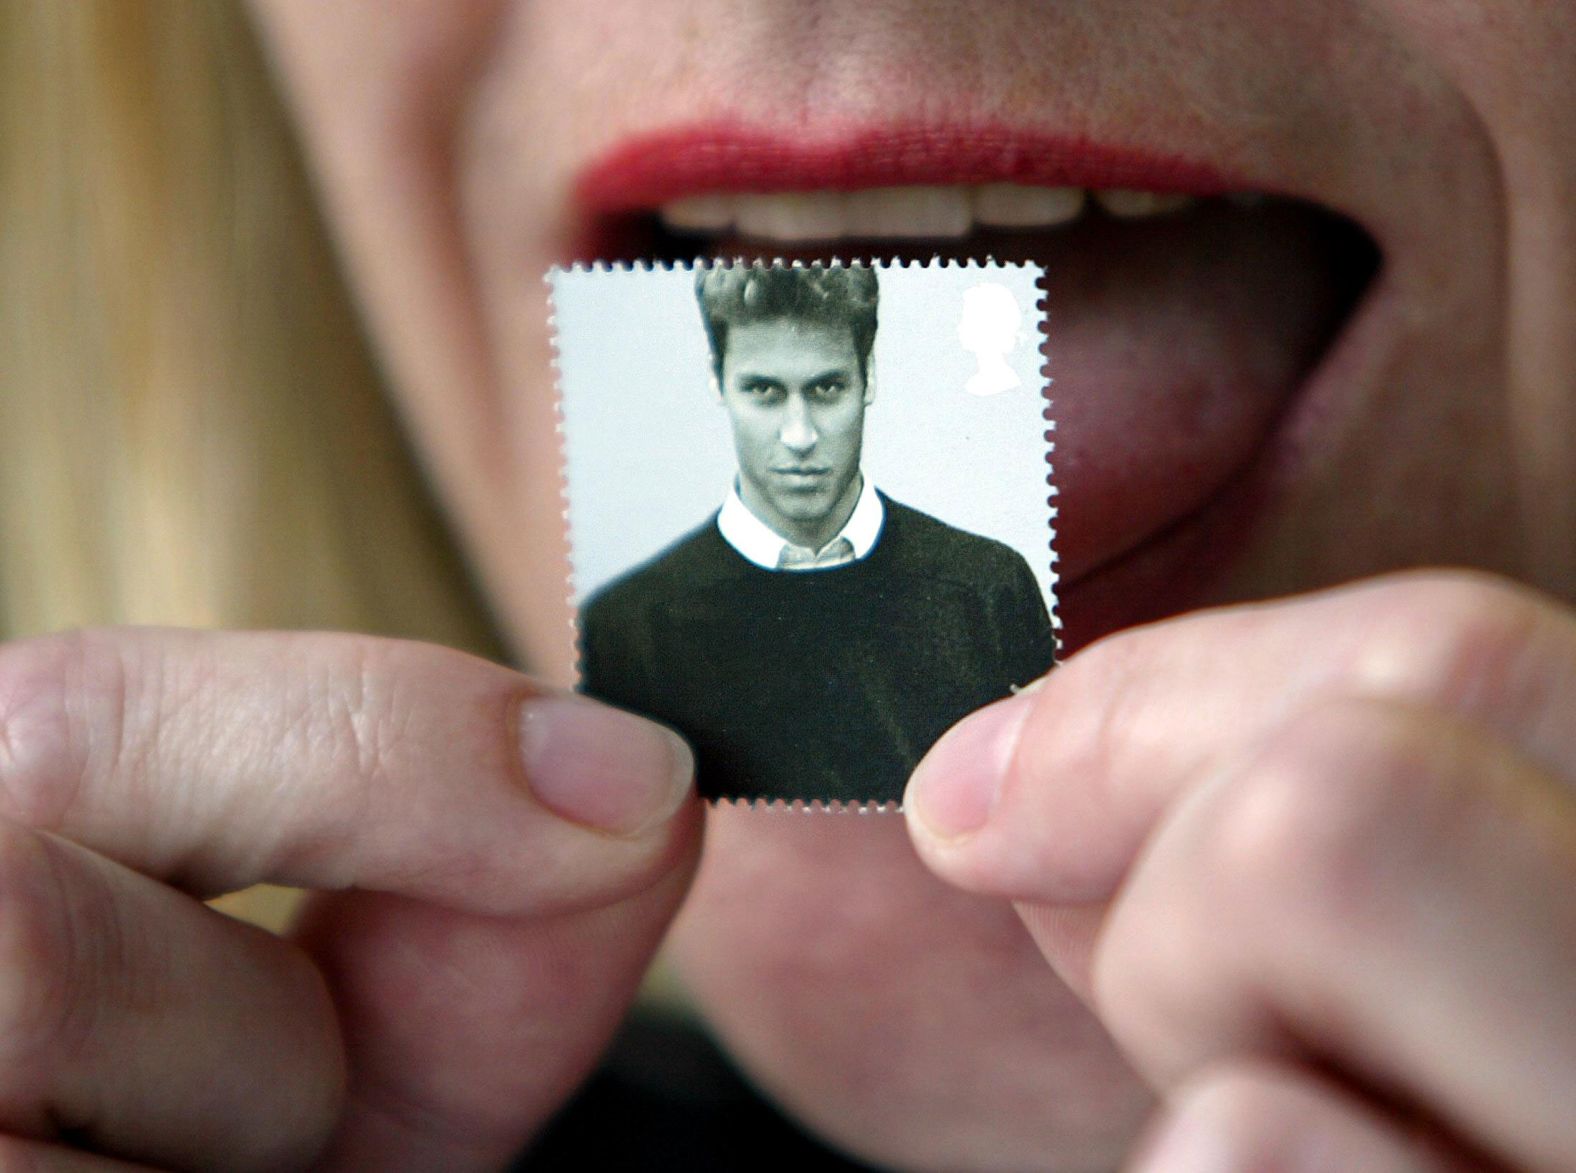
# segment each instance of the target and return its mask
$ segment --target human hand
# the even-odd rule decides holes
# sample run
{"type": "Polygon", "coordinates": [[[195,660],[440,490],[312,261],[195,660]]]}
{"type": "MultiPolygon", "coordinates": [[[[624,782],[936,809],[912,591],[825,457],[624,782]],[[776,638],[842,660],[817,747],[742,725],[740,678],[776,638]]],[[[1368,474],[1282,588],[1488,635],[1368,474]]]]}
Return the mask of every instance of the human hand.
{"type": "Polygon", "coordinates": [[[1479,576],[1412,573],[1297,600],[1200,614],[1111,637],[1076,656],[1032,691],[985,709],[950,731],[915,772],[906,800],[911,836],[930,868],[968,891],[1010,898],[1050,964],[1086,999],[1167,1105],[1136,1158],[1140,1169],[1424,1170],[1503,1164],[1537,1170],[1570,1169],[1576,1158],[1576,817],[1576,618],[1550,601],[1479,576]]]}
{"type": "Polygon", "coordinates": [[[457,652],[408,642],[339,635],[103,629],[0,646],[0,1163],[76,1170],[123,1168],[122,1160],[180,1169],[500,1168],[580,1081],[620,1018],[693,871],[700,823],[688,752],[674,736],[630,715],[546,691],[515,672],[457,652]],[[290,941],[206,909],[198,900],[262,880],[317,889],[290,941]]]}

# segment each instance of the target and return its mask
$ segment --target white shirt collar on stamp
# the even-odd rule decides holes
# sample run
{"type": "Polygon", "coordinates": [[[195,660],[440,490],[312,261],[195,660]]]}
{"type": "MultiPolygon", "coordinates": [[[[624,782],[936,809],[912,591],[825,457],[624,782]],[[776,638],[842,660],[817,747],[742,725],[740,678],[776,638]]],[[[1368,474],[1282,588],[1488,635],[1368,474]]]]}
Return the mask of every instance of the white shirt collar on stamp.
{"type": "MultiPolygon", "coordinates": [[[[718,514],[717,526],[725,540],[742,556],[752,563],[765,569],[776,570],[787,541],[752,513],[743,501],[735,484],[718,514]]],[[[824,549],[846,538],[852,547],[854,561],[865,558],[876,545],[884,522],[884,507],[870,479],[862,476],[862,488],[854,509],[841,531],[830,539],[824,549]]]]}

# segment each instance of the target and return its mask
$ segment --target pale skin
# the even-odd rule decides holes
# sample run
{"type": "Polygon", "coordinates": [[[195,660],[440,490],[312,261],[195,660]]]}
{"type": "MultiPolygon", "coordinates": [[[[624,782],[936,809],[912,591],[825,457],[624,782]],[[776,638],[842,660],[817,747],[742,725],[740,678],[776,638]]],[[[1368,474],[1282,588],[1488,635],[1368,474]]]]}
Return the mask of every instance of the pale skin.
{"type": "MultiPolygon", "coordinates": [[[[1302,192],[1359,217],[1385,253],[1385,301],[1273,506],[1194,610],[1090,643],[1040,688],[970,718],[933,751],[911,784],[905,819],[812,822],[730,812],[703,817],[674,778],[684,756],[648,725],[562,700],[529,711],[542,685],[448,651],[350,636],[113,631],[13,644],[0,651],[0,965],[0,1150],[68,1169],[120,1168],[497,1168],[542,1125],[592,1065],[665,933],[702,1010],[759,1083],[830,1140],[881,1162],[936,1168],[1199,1168],[1374,1169],[1567,1168],[1576,1149],[1569,1093],[1576,1081],[1576,753],[1576,549],[1576,12],[1557,4],[1347,0],[1332,6],[1191,0],[1057,4],[818,3],[815,41],[796,37],[805,7],[729,0],[556,3],[254,0],[401,403],[520,652],[549,680],[566,676],[550,376],[539,273],[570,250],[574,170],[645,117],[930,108],[964,94],[1004,120],[1061,117],[1098,136],[1142,121],[1185,139],[1198,121],[1230,130],[1232,167],[1266,187],[1302,192]],[[323,889],[293,941],[277,941],[209,914],[192,897],[267,879],[323,889]]],[[[1068,551],[1099,551],[1103,533],[1080,527],[1074,479],[1063,507],[1068,551]]]]}
{"type": "Polygon", "coordinates": [[[736,324],[730,329],[716,396],[728,414],[738,462],[740,496],[749,509],[784,538],[812,550],[820,549],[841,529],[852,512],[861,490],[859,471],[865,411],[874,398],[873,384],[866,377],[849,327],[780,319],[736,324]]]}

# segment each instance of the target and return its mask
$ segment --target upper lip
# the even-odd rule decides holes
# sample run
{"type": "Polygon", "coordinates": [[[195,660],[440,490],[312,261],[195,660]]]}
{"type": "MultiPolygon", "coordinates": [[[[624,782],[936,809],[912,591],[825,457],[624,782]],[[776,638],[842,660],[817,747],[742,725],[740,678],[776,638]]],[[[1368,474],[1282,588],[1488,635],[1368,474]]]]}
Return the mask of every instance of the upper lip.
{"type": "Polygon", "coordinates": [[[659,130],[625,140],[583,168],[575,184],[576,204],[585,215],[601,217],[648,211],[668,201],[709,192],[761,192],[1004,182],[1051,187],[1124,188],[1208,196],[1247,188],[1251,185],[1210,162],[1138,145],[1115,145],[1047,131],[1016,129],[993,123],[941,126],[931,124],[891,125],[836,134],[789,136],[767,129],[727,123],[700,123],[659,130]]]}

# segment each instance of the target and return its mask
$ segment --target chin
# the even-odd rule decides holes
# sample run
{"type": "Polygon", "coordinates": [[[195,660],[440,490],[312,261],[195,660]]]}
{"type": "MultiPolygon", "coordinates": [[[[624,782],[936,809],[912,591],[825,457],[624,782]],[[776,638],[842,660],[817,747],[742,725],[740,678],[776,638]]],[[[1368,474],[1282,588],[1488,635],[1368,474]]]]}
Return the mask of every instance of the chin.
{"type": "Polygon", "coordinates": [[[702,872],[671,939],[671,953],[707,1022],[759,1086],[806,1126],[863,1159],[887,1166],[943,1170],[1112,1170],[1153,1105],[1148,1093],[1127,1068],[1094,1018],[1050,971],[1009,906],[949,890],[921,867],[898,815],[843,816],[723,806],[710,810],[702,872]]]}

